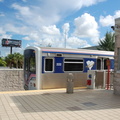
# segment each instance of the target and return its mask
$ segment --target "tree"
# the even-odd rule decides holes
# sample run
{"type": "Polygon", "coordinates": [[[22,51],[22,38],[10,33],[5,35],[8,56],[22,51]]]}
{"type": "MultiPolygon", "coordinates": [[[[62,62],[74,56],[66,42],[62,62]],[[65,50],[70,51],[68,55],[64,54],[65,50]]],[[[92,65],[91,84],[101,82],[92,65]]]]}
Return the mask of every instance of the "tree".
{"type": "Polygon", "coordinates": [[[19,54],[18,65],[19,68],[23,68],[23,62],[24,58],[23,55],[19,54]]]}
{"type": "Polygon", "coordinates": [[[0,66],[4,66],[5,67],[7,63],[5,62],[3,58],[0,58],[0,66]]]}
{"type": "Polygon", "coordinates": [[[13,68],[11,67],[18,68],[22,68],[23,64],[23,55],[22,55],[19,53],[15,53],[13,54],[7,54],[9,55],[5,57],[5,61],[6,61],[8,67],[13,68]]]}
{"type": "Polygon", "coordinates": [[[13,58],[14,55],[12,54],[7,54],[9,55],[5,57],[5,61],[6,61],[8,67],[12,68],[13,62],[14,61],[13,58]]]}
{"type": "Polygon", "coordinates": [[[23,62],[23,55],[22,55],[19,53],[14,53],[13,60],[14,58],[14,66],[17,68],[21,68],[23,65],[22,66],[23,62]]]}
{"type": "Polygon", "coordinates": [[[105,35],[105,37],[102,41],[102,38],[98,44],[99,44],[99,47],[96,49],[101,50],[110,51],[114,51],[115,45],[115,34],[110,32],[107,32],[105,35]]]}

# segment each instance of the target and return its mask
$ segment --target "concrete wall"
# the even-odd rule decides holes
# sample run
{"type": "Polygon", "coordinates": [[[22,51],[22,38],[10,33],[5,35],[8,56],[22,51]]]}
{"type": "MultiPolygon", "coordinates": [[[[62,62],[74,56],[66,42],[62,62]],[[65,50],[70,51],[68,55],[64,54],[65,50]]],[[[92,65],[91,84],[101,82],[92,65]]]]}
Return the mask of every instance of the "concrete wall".
{"type": "Polygon", "coordinates": [[[115,19],[115,53],[114,57],[115,61],[114,68],[114,78],[113,82],[114,90],[114,94],[120,95],[120,71],[119,67],[120,63],[119,59],[120,55],[119,51],[120,47],[120,18],[116,18],[118,19],[115,19]]]}
{"type": "Polygon", "coordinates": [[[15,91],[24,90],[23,85],[23,79],[24,81],[23,76],[23,70],[21,69],[0,69],[0,91],[15,91]]]}
{"type": "Polygon", "coordinates": [[[119,58],[118,48],[120,48],[120,36],[116,34],[115,39],[116,37],[115,42],[115,53],[114,57],[115,61],[114,68],[114,79],[113,83],[114,87],[114,94],[120,94],[120,71],[118,70],[118,66],[120,61],[119,60],[118,62],[119,58]]]}

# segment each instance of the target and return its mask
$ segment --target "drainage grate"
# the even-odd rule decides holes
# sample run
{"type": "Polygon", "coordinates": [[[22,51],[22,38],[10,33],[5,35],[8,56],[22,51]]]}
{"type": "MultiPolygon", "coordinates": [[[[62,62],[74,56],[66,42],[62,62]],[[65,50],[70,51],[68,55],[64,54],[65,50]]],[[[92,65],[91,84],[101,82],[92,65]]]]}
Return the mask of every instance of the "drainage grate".
{"type": "Polygon", "coordinates": [[[81,104],[84,104],[82,105],[89,106],[87,107],[98,105],[92,102],[86,102],[81,104]]]}
{"type": "Polygon", "coordinates": [[[67,109],[73,111],[82,110],[82,109],[76,106],[72,106],[74,107],[67,107],[67,109]]]}

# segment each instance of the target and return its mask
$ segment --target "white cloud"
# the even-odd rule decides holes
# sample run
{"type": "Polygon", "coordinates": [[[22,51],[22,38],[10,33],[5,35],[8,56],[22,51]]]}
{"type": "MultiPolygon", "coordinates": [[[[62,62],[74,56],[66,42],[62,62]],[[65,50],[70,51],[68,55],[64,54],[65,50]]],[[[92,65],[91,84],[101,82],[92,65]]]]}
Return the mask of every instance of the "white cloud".
{"type": "Polygon", "coordinates": [[[109,26],[114,25],[114,17],[110,15],[109,15],[105,17],[104,16],[100,16],[100,22],[102,26],[109,26]]]}
{"type": "MultiPolygon", "coordinates": [[[[96,41],[98,41],[99,35],[98,26],[97,22],[96,22],[94,17],[87,13],[84,14],[74,20],[75,26],[76,28],[74,34],[75,35],[79,37],[86,38],[91,38],[91,40],[96,39],[96,41]]],[[[95,43],[95,41],[91,41],[94,43],[95,43]]]]}
{"type": "Polygon", "coordinates": [[[26,47],[30,46],[30,44],[27,44],[26,47]]]}
{"type": "Polygon", "coordinates": [[[29,36],[26,36],[21,39],[25,40],[31,40],[29,36]]]}
{"type": "Polygon", "coordinates": [[[36,31],[34,31],[29,34],[31,35],[29,35],[31,40],[39,40],[40,38],[40,36],[38,32],[36,31]]]}
{"type": "Polygon", "coordinates": [[[115,11],[114,19],[115,18],[116,18],[120,17],[120,10],[119,10],[115,11]]]}
{"type": "Polygon", "coordinates": [[[2,29],[4,28],[0,28],[0,34],[5,34],[6,32],[2,29]]]}
{"type": "Polygon", "coordinates": [[[13,24],[6,24],[3,26],[3,30],[6,32],[11,32],[17,34],[24,35],[28,35],[32,32],[30,31],[33,31],[33,29],[29,27],[25,26],[16,26],[13,24]]]}
{"type": "Polygon", "coordinates": [[[98,36],[91,38],[91,42],[96,45],[97,43],[98,45],[99,40],[100,40],[98,36]]]}
{"type": "MultiPolygon", "coordinates": [[[[45,45],[52,44],[53,47],[63,47],[64,43],[64,40],[59,29],[57,28],[55,24],[59,23],[60,21],[74,12],[78,11],[79,10],[83,7],[92,6],[90,5],[96,4],[99,2],[105,1],[103,0],[35,0],[37,1],[31,0],[31,2],[30,2],[27,0],[22,0],[23,2],[27,2],[23,5],[24,4],[19,4],[19,1],[16,2],[18,3],[14,3],[10,6],[12,10],[9,11],[9,14],[7,17],[7,12],[5,15],[7,23],[5,21],[3,26],[1,22],[0,29],[0,34],[2,34],[8,38],[12,38],[12,35],[22,35],[22,38],[25,40],[31,40],[26,42],[30,42],[32,41],[32,44],[38,45],[42,44],[45,45]],[[8,32],[9,34],[8,36],[7,34],[8,32]],[[11,11],[13,12],[11,13],[10,13],[11,11]],[[9,36],[10,35],[11,33],[11,36],[9,36]]],[[[82,35],[81,33],[79,34],[80,29],[76,25],[76,29],[75,31],[76,35],[81,37],[85,36],[86,37],[90,37],[92,38],[98,36],[97,25],[95,22],[94,18],[93,18],[89,16],[91,15],[85,16],[91,19],[92,19],[90,23],[81,27],[88,32],[86,34],[82,29],[81,32],[83,32],[83,36],[82,35]],[[91,25],[94,28],[90,29],[91,25]],[[88,24],[88,28],[87,30],[87,26],[88,24]]],[[[78,45],[77,42],[80,43],[80,40],[83,45],[88,44],[83,41],[79,39],[74,37],[75,38],[69,38],[68,37],[69,42],[68,40],[69,47],[70,46],[78,45]],[[73,43],[72,40],[72,39],[73,39],[73,43]]],[[[65,23],[63,26],[63,33],[65,29],[67,33],[67,36],[70,28],[70,27],[69,23],[65,23]]],[[[80,26],[79,22],[75,24],[80,26]]],[[[87,24],[87,22],[90,22],[85,19],[87,24]]],[[[4,0],[0,0],[1,3],[4,0]]],[[[4,36],[0,36],[1,38],[4,36]]]]}
{"type": "Polygon", "coordinates": [[[13,6],[12,7],[20,12],[21,15],[25,15],[30,16],[31,14],[30,8],[26,6],[21,6],[15,3],[11,5],[13,6]]]}
{"type": "Polygon", "coordinates": [[[62,26],[64,39],[66,42],[67,37],[68,39],[68,34],[70,27],[69,23],[66,23],[62,26]]]}
{"type": "Polygon", "coordinates": [[[104,17],[105,16],[100,16],[100,18],[99,22],[100,22],[102,26],[106,27],[107,26],[111,26],[115,24],[115,18],[116,18],[120,17],[120,10],[114,12],[116,13],[112,16],[110,15],[108,15],[104,17]]]}
{"type": "Polygon", "coordinates": [[[46,47],[46,46],[50,45],[55,46],[53,45],[57,42],[52,39],[48,38],[44,39],[42,42],[42,46],[46,47]]]}
{"type": "Polygon", "coordinates": [[[82,4],[85,6],[90,6],[99,2],[107,1],[105,0],[82,0],[82,4]]]}
{"type": "Polygon", "coordinates": [[[69,23],[65,23],[62,27],[63,31],[64,34],[65,32],[65,34],[69,32],[70,27],[69,23]]]}
{"type": "MultiPolygon", "coordinates": [[[[44,44],[46,44],[44,45],[49,44],[48,40],[52,40],[53,41],[53,39],[55,43],[57,38],[58,40],[60,37],[60,32],[58,28],[57,29],[56,25],[51,26],[53,25],[49,26],[44,26],[40,29],[38,31],[36,30],[37,31],[32,30],[30,31],[29,29],[29,34],[28,34],[24,37],[22,38],[25,40],[33,40],[35,46],[36,45],[44,44]],[[48,41],[45,41],[46,40],[48,41]]],[[[53,44],[53,42],[51,43],[53,44]]]]}
{"type": "Polygon", "coordinates": [[[69,37],[67,40],[67,46],[71,47],[72,48],[80,48],[86,46],[88,44],[87,41],[80,39],[76,37],[69,37]]]}
{"type": "Polygon", "coordinates": [[[58,0],[60,1],[56,0],[51,0],[47,1],[49,0],[44,0],[43,5],[44,8],[47,8],[51,10],[51,11],[56,10],[54,13],[56,12],[57,13],[64,13],[70,11],[68,10],[73,11],[75,11],[76,9],[76,11],[85,6],[90,6],[99,2],[106,1],[104,0],[58,0]]]}
{"type": "MultiPolygon", "coordinates": [[[[26,23],[30,25],[34,25],[39,27],[42,25],[52,25],[57,23],[63,18],[74,12],[79,10],[80,9],[85,6],[90,6],[99,2],[105,1],[103,0],[58,0],[60,1],[56,0],[46,0],[42,1],[35,1],[38,2],[38,5],[35,4],[26,6],[20,5],[16,3],[12,4],[12,8],[18,11],[15,12],[17,12],[16,16],[19,20],[20,19],[26,23]]],[[[27,0],[23,0],[25,1],[27,0]]]]}
{"type": "Polygon", "coordinates": [[[13,7],[16,11],[17,9],[15,16],[16,14],[16,19],[18,19],[24,24],[31,27],[32,25],[32,27],[36,27],[37,29],[43,25],[44,25],[46,21],[45,21],[43,17],[39,12],[41,11],[40,8],[36,7],[22,6],[21,6],[18,4],[14,3],[13,5],[12,3],[12,9],[13,7]]]}
{"type": "Polygon", "coordinates": [[[12,37],[12,35],[5,34],[1,34],[3,35],[0,35],[0,40],[2,40],[2,38],[6,38],[11,39],[12,37]]]}
{"type": "Polygon", "coordinates": [[[57,25],[49,25],[51,26],[46,27],[48,26],[43,26],[42,28],[42,32],[46,34],[53,35],[60,35],[60,31],[59,30],[56,26],[57,25]]]}
{"type": "MultiPolygon", "coordinates": [[[[11,7],[16,10],[15,16],[16,14],[16,19],[19,19],[22,23],[24,26],[29,27],[34,27],[35,31],[38,30],[38,31],[42,29],[47,33],[51,32],[55,30],[58,33],[59,33],[59,30],[53,26],[52,27],[53,30],[50,30],[50,26],[53,25],[60,21],[63,17],[65,17],[73,12],[78,10],[85,6],[89,6],[97,3],[100,2],[105,1],[103,0],[75,0],[77,1],[71,0],[65,0],[67,1],[62,0],[58,1],[54,0],[46,0],[42,1],[37,1],[38,3],[37,5],[33,3],[33,5],[28,5],[24,6],[17,3],[12,4],[12,6],[11,7]],[[45,26],[49,26],[49,27],[46,28],[45,26]]],[[[31,31],[31,28],[28,29],[31,31]]],[[[22,34],[21,32],[18,34],[22,34]]],[[[68,24],[69,23],[65,24],[68,25],[68,24]]],[[[27,0],[22,0],[25,1],[27,0]]]]}
{"type": "MultiPolygon", "coordinates": [[[[32,45],[33,47],[33,45],[38,46],[46,47],[50,45],[50,46],[58,48],[56,47],[60,47],[61,43],[61,42],[60,39],[52,37],[48,37],[44,38],[38,41],[36,41],[31,44],[28,45],[32,45]]],[[[62,44],[62,48],[63,46],[62,44]]],[[[63,42],[62,43],[63,44],[63,42]]]]}

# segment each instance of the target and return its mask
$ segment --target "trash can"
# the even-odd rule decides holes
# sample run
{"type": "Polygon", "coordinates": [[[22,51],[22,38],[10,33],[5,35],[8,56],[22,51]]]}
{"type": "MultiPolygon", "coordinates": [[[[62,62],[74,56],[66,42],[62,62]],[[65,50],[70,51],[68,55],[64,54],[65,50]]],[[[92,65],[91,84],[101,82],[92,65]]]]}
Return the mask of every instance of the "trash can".
{"type": "Polygon", "coordinates": [[[72,73],[69,73],[67,79],[67,84],[66,93],[73,93],[74,83],[74,77],[72,73]]]}
{"type": "Polygon", "coordinates": [[[95,84],[96,74],[96,70],[88,70],[87,75],[87,88],[90,89],[95,89],[95,84]]]}

